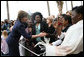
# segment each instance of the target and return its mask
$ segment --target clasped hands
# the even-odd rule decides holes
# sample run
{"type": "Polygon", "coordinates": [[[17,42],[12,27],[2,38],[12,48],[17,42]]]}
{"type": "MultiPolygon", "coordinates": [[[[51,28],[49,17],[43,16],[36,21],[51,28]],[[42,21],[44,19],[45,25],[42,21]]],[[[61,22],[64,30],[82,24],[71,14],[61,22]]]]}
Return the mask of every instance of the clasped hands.
{"type": "Polygon", "coordinates": [[[39,37],[43,37],[47,35],[47,33],[45,32],[40,32],[42,33],[38,34],[39,37]]]}
{"type": "Polygon", "coordinates": [[[43,37],[47,35],[48,34],[44,32],[40,32],[42,33],[36,35],[32,35],[32,38],[43,37]]]}

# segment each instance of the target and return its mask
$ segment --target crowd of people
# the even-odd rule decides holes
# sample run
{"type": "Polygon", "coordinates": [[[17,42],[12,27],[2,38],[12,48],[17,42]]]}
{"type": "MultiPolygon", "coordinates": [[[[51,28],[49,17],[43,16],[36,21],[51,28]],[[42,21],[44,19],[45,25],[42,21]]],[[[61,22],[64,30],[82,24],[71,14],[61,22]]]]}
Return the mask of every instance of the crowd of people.
{"type": "MultiPolygon", "coordinates": [[[[29,18],[30,15],[26,12],[21,10],[21,11],[18,12],[17,20],[10,20],[6,19],[3,21],[1,21],[1,55],[4,56],[18,56],[22,55],[20,54],[21,52],[19,50],[19,44],[20,38],[24,38],[26,41],[26,42],[25,46],[30,48],[35,52],[38,54],[40,54],[41,50],[40,52],[38,47],[36,48],[33,47],[39,42],[44,41],[45,43],[44,38],[44,37],[49,38],[50,38],[49,44],[53,45],[54,46],[58,46],[58,48],[57,48],[59,53],[55,54],[58,55],[62,55],[77,54],[81,52],[83,52],[83,48],[81,47],[81,50],[80,47],[81,45],[82,46],[84,45],[82,44],[79,45],[80,42],[81,43],[84,41],[80,39],[83,39],[83,6],[76,6],[78,7],[74,7],[71,11],[67,11],[66,14],[61,14],[56,17],[53,15],[49,16],[46,18],[44,18],[42,14],[40,12],[36,12],[31,15],[31,18],[29,18]],[[75,50],[73,51],[72,52],[66,51],[68,52],[59,52],[59,50],[63,49],[59,47],[62,46],[66,46],[70,44],[70,47],[73,42],[73,46],[74,46],[76,45],[77,46],[79,47],[79,50],[75,49],[74,48],[74,47],[72,48],[75,50]],[[75,53],[74,51],[77,50],[75,53]],[[78,46],[77,44],[75,43],[78,43],[78,46]],[[78,39],[80,40],[77,40],[78,39]],[[64,53],[66,54],[63,54],[64,53]]],[[[23,53],[26,53],[27,52],[28,54],[27,50],[26,52],[23,53]]],[[[32,55],[33,54],[29,55],[32,56],[32,55]]]]}

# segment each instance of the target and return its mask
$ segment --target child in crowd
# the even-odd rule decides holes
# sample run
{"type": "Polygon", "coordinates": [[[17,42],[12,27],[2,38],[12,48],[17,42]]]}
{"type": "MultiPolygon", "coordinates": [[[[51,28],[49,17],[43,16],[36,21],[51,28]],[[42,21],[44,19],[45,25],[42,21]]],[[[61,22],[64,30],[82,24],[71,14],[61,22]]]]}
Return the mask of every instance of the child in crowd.
{"type": "Polygon", "coordinates": [[[9,52],[8,45],[6,41],[6,39],[8,36],[8,34],[6,30],[5,29],[2,33],[1,40],[1,56],[7,56],[7,55],[9,52]]]}

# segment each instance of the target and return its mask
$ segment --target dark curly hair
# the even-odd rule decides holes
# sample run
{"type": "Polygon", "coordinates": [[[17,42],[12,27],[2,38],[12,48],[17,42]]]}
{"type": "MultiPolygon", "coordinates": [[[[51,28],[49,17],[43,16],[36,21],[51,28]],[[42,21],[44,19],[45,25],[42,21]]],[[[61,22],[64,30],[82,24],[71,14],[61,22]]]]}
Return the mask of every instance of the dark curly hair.
{"type": "Polygon", "coordinates": [[[38,15],[39,15],[41,19],[41,22],[43,17],[42,14],[40,12],[36,12],[32,14],[31,19],[33,22],[34,24],[35,16],[38,15]]]}

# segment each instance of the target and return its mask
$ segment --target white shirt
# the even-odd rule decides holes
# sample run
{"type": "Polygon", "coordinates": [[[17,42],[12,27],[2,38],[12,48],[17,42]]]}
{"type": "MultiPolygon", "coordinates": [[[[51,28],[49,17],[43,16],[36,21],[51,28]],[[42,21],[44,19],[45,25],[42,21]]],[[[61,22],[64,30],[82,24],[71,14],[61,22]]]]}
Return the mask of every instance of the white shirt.
{"type": "MultiPolygon", "coordinates": [[[[69,28],[66,33],[64,40],[60,46],[53,46],[55,49],[50,48],[53,50],[50,51],[48,50],[51,50],[47,48],[47,50],[46,51],[47,53],[46,54],[48,54],[52,56],[54,55],[55,56],[65,56],[69,54],[77,54],[81,52],[82,50],[83,52],[83,20],[80,20],[80,21],[70,27],[69,28]],[[52,54],[54,51],[55,53],[52,55],[52,54]],[[48,53],[47,51],[49,51],[48,53]]],[[[47,55],[47,56],[48,56],[49,55],[47,55]]]]}
{"type": "Polygon", "coordinates": [[[70,27],[66,33],[64,40],[60,46],[59,45],[59,49],[61,46],[61,49],[58,50],[63,51],[61,52],[60,53],[60,54],[66,56],[64,55],[71,54],[77,54],[81,52],[82,50],[83,52],[83,20],[80,20],[80,21],[70,27]],[[66,47],[65,49],[62,48],[66,47]],[[65,51],[66,51],[66,52],[65,53],[65,51]]]}

